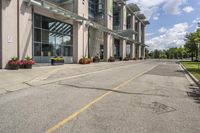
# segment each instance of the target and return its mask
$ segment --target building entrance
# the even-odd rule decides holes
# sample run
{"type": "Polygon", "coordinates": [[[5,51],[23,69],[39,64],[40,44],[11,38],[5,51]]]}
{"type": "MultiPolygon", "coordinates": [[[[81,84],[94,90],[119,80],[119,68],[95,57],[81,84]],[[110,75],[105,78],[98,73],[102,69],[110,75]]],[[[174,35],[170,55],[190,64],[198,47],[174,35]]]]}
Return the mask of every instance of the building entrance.
{"type": "Polygon", "coordinates": [[[89,37],[88,52],[89,50],[88,54],[90,58],[94,58],[95,56],[99,56],[99,58],[103,59],[104,57],[104,43],[103,32],[100,31],[91,27],[89,27],[89,37]]]}
{"type": "Polygon", "coordinates": [[[116,39],[114,39],[114,45],[113,52],[115,59],[120,59],[120,40],[116,39]]]}
{"type": "Polygon", "coordinates": [[[65,59],[65,63],[73,63],[73,54],[72,29],[72,25],[61,22],[54,19],[39,15],[40,14],[34,14],[34,25],[33,30],[34,34],[33,41],[33,57],[36,62],[41,63],[46,63],[50,62],[50,58],[54,57],[55,56],[61,56],[65,59]]]}

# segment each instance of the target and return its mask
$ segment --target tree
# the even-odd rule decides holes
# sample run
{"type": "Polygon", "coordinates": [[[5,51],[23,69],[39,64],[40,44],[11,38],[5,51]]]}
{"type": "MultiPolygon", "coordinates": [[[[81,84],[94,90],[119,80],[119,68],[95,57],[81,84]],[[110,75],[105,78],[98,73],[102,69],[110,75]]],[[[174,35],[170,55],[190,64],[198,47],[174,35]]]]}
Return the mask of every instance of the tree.
{"type": "Polygon", "coordinates": [[[156,49],[157,50],[154,50],[153,54],[153,58],[157,59],[160,58],[160,51],[156,49]]]}
{"type": "Polygon", "coordinates": [[[149,58],[149,54],[150,54],[148,49],[146,47],[145,49],[145,57],[148,58],[149,58]]]}
{"type": "Polygon", "coordinates": [[[168,59],[181,59],[186,58],[188,57],[187,50],[186,52],[185,48],[179,47],[181,48],[174,47],[176,48],[170,48],[166,50],[155,50],[150,53],[152,54],[148,54],[153,58],[157,58],[168,59]]]}
{"type": "Polygon", "coordinates": [[[190,33],[186,35],[185,40],[186,42],[184,46],[186,48],[187,52],[191,54],[191,60],[193,61],[194,60],[194,56],[196,56],[196,61],[198,57],[198,48],[197,41],[196,36],[197,38],[197,33],[190,33]]]}

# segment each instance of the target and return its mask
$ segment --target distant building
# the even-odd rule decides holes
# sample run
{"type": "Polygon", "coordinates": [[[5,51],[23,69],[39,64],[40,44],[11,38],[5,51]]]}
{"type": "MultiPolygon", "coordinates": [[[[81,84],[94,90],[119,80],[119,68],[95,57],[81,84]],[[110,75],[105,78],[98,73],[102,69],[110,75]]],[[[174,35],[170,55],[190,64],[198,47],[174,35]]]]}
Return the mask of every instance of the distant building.
{"type": "Polygon", "coordinates": [[[136,4],[128,4],[128,6],[124,0],[1,0],[0,3],[0,59],[0,68],[4,68],[11,57],[16,56],[20,59],[24,58],[26,56],[31,56],[36,62],[41,63],[49,62],[50,58],[56,56],[60,56],[64,57],[66,63],[78,63],[79,59],[84,56],[92,58],[97,55],[100,56],[102,61],[106,61],[110,56],[114,56],[117,59],[124,58],[128,56],[131,58],[145,58],[145,27],[149,23],[144,15],[138,11],[141,11],[136,4]]]}

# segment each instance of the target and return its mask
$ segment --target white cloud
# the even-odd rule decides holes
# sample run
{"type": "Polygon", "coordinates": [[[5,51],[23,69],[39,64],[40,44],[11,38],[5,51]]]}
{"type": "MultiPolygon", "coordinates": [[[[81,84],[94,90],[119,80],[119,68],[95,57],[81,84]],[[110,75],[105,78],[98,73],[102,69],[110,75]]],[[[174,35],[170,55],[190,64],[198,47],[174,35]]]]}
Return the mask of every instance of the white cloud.
{"type": "Polygon", "coordinates": [[[155,16],[153,15],[157,13],[159,9],[163,9],[163,11],[167,14],[176,15],[180,14],[182,10],[181,11],[181,6],[185,4],[186,4],[186,0],[131,0],[127,3],[134,3],[138,4],[144,13],[147,17],[149,19],[153,17],[154,20],[157,20],[158,18],[158,16],[155,16]]]}
{"type": "Polygon", "coordinates": [[[163,27],[161,27],[158,31],[161,33],[163,33],[167,31],[167,29],[163,27]]]}
{"type": "Polygon", "coordinates": [[[154,35],[154,33],[147,33],[145,34],[147,38],[148,37],[154,35]]]}
{"type": "Polygon", "coordinates": [[[194,31],[196,31],[197,28],[199,28],[200,18],[197,18],[193,20],[192,23],[191,27],[195,27],[194,31]]]}
{"type": "Polygon", "coordinates": [[[165,13],[173,15],[177,15],[181,13],[181,8],[180,10],[181,5],[182,5],[186,2],[183,0],[169,0],[164,4],[163,9],[165,12],[165,13]]]}
{"type": "Polygon", "coordinates": [[[178,23],[180,24],[175,24],[172,28],[168,29],[166,29],[166,31],[164,33],[159,36],[153,38],[149,40],[148,40],[146,44],[150,46],[151,50],[158,49],[164,49],[174,47],[179,47],[183,45],[184,43],[184,38],[186,34],[188,29],[189,29],[189,24],[187,23],[178,23]]]}
{"type": "Polygon", "coordinates": [[[194,9],[194,8],[190,6],[186,6],[188,7],[184,7],[183,10],[184,11],[187,13],[189,13],[195,10],[194,9]]]}
{"type": "Polygon", "coordinates": [[[153,16],[153,20],[158,20],[160,15],[160,13],[158,13],[153,16]]]}
{"type": "Polygon", "coordinates": [[[200,22],[200,18],[197,18],[192,21],[193,24],[198,24],[196,23],[200,22]]]}

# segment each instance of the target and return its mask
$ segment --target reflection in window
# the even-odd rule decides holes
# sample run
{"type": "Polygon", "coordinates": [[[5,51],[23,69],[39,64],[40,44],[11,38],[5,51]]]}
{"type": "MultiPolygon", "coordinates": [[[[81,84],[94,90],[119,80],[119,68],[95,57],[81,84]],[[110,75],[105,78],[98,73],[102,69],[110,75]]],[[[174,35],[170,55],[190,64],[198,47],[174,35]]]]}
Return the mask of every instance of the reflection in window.
{"type": "Polygon", "coordinates": [[[42,56],[54,56],[53,51],[53,45],[47,44],[42,44],[42,56]]]}
{"type": "Polygon", "coordinates": [[[35,27],[34,32],[34,41],[37,42],[41,42],[41,29],[36,29],[35,27]]]}
{"type": "Polygon", "coordinates": [[[35,14],[34,19],[34,27],[41,28],[41,23],[42,17],[39,15],[35,14]]]}
{"type": "Polygon", "coordinates": [[[34,43],[35,41],[33,48],[34,46],[34,56],[71,56],[73,55],[72,38],[72,25],[67,24],[56,20],[39,15],[35,14],[34,17],[34,43]]]}
{"type": "Polygon", "coordinates": [[[73,56],[73,50],[72,46],[64,46],[64,56],[73,56]]]}
{"type": "Polygon", "coordinates": [[[41,43],[34,43],[34,56],[41,56],[41,43]]]}
{"type": "Polygon", "coordinates": [[[71,36],[63,36],[63,43],[66,45],[72,45],[72,40],[71,36]]]}

